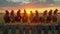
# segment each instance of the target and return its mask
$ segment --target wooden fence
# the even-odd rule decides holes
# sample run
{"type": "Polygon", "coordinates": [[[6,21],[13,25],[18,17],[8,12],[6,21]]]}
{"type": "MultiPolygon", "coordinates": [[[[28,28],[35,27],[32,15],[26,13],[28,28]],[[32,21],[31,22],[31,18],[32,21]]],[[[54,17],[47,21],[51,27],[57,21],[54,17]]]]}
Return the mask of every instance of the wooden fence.
{"type": "Polygon", "coordinates": [[[37,26],[29,26],[29,25],[25,25],[24,27],[23,25],[3,25],[3,24],[0,24],[0,34],[42,34],[42,31],[43,31],[43,34],[60,34],[60,25],[55,26],[55,25],[47,25],[47,26],[43,26],[43,25],[37,25],[37,26]],[[50,31],[51,33],[47,32],[50,31]],[[16,30],[18,30],[17,32],[16,30]],[[57,30],[57,33],[56,33],[57,30]],[[11,31],[10,30],[11,30],[11,31]],[[10,32],[9,31],[10,31],[10,32]],[[18,32],[18,33],[17,33],[18,32]]]}

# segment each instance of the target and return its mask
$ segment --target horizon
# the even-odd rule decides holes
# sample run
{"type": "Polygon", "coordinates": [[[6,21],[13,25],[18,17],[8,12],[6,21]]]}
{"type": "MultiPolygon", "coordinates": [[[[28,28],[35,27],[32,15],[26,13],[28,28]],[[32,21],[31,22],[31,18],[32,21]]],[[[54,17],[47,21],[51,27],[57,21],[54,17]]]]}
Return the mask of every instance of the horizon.
{"type": "MultiPolygon", "coordinates": [[[[46,9],[49,13],[50,8],[51,9],[53,10],[53,13],[55,9],[58,9],[58,13],[60,13],[60,7],[50,7],[46,8],[34,8],[36,9],[30,8],[25,8],[26,12],[29,13],[30,13],[31,10],[34,14],[35,10],[38,10],[39,13],[43,13],[46,9]]],[[[14,10],[15,14],[19,9],[3,9],[4,10],[0,9],[0,13],[6,13],[3,11],[8,10],[10,12],[12,11],[10,10],[14,10]]],[[[23,13],[24,9],[20,9],[21,11],[21,13],[23,13]]]]}

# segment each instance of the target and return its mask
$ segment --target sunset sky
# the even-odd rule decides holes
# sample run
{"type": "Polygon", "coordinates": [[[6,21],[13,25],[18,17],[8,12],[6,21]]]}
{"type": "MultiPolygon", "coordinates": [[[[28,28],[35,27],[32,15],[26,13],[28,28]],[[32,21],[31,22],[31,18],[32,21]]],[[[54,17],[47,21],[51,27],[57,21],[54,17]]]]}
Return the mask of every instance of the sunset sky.
{"type": "MultiPolygon", "coordinates": [[[[11,10],[12,9],[16,11],[18,9],[22,9],[20,10],[26,9],[27,11],[34,10],[32,11],[37,10],[40,12],[44,11],[45,9],[50,10],[48,9],[53,9],[53,10],[57,8],[57,10],[58,8],[60,12],[60,0],[0,0],[0,10],[6,10],[6,9],[11,10]]],[[[0,11],[0,12],[1,12],[2,11],[0,11]]]]}

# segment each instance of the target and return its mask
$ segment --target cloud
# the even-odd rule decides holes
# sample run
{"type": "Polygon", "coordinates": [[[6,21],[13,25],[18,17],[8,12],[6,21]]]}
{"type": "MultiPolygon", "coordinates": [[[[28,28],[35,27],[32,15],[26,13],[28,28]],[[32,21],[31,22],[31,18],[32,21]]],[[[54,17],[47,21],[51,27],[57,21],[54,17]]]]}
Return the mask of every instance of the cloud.
{"type": "Polygon", "coordinates": [[[17,3],[23,1],[21,0],[7,0],[5,1],[17,3]]]}
{"type": "Polygon", "coordinates": [[[3,4],[8,2],[5,0],[0,0],[0,4],[3,4]]]}
{"type": "Polygon", "coordinates": [[[26,4],[30,3],[29,0],[6,0],[6,1],[14,3],[26,4]]]}
{"type": "Polygon", "coordinates": [[[8,2],[5,0],[0,0],[0,7],[2,7],[13,6],[13,5],[16,6],[18,4],[16,3],[8,2]]]}
{"type": "Polygon", "coordinates": [[[0,0],[0,7],[24,7],[26,6],[24,5],[29,6],[33,5],[33,7],[39,7],[43,6],[44,7],[52,5],[50,6],[52,6],[56,4],[60,5],[58,4],[60,4],[60,0],[0,0]]]}

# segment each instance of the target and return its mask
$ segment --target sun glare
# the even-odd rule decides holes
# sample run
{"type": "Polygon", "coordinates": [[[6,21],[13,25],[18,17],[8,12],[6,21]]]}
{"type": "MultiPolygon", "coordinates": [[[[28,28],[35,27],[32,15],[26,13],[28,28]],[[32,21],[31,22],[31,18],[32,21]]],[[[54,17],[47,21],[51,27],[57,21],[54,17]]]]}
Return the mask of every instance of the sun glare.
{"type": "MultiPolygon", "coordinates": [[[[51,8],[53,11],[57,8],[59,11],[57,12],[60,12],[60,7],[49,7],[47,8],[35,8],[37,9],[31,8],[27,8],[25,9],[27,13],[27,14],[31,14],[30,13],[31,10],[34,14],[36,9],[37,10],[38,10],[39,13],[42,13],[46,10],[48,10],[48,13],[51,8]]],[[[13,9],[16,14],[18,10],[19,9],[13,9]]],[[[0,10],[1,12],[0,13],[5,13],[5,10],[0,10]]],[[[23,12],[24,14],[24,9],[20,9],[22,14],[23,12]]],[[[10,8],[8,11],[11,12],[10,8]]]]}
{"type": "Polygon", "coordinates": [[[28,9],[26,10],[27,14],[30,14],[30,10],[28,9]]]}

